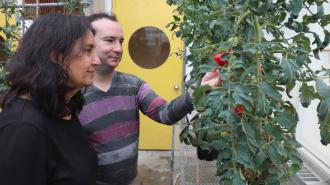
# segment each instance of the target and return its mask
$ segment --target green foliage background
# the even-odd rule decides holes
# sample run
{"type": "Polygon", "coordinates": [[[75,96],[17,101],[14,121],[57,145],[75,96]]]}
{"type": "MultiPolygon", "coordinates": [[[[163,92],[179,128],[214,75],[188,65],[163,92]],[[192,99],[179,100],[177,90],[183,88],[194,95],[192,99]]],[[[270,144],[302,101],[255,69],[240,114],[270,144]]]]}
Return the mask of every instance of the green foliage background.
{"type": "Polygon", "coordinates": [[[320,100],[317,110],[320,125],[321,141],[325,145],[330,142],[330,117],[328,111],[330,104],[330,88],[322,80],[329,77],[329,71],[325,69],[314,71],[309,67],[312,58],[319,59],[319,52],[329,44],[330,34],[326,27],[330,22],[330,16],[324,12],[327,0],[175,0],[168,0],[167,3],[176,7],[174,19],[168,26],[176,32],[176,36],[181,37],[189,48],[190,53],[185,60],[191,61],[192,71],[187,86],[193,89],[194,106],[199,113],[181,133],[181,140],[187,144],[191,144],[209,150],[215,149],[219,151],[219,155],[217,159],[217,175],[221,177],[220,184],[228,185],[259,184],[275,185],[287,183],[300,168],[302,163],[297,150],[299,146],[296,140],[295,134],[298,118],[295,107],[282,95],[286,95],[291,98],[290,91],[299,84],[299,99],[303,107],[308,107],[312,100],[320,100]],[[195,86],[205,73],[218,68],[222,83],[219,87],[201,86],[195,86]],[[230,48],[233,50],[225,57],[230,63],[222,68],[213,61],[213,56],[219,52],[227,52],[230,48]],[[234,107],[239,104],[244,106],[245,112],[241,115],[235,114],[234,107]],[[310,29],[311,25],[319,27],[318,33],[310,29]],[[286,35],[287,32],[295,33],[290,36],[286,35]]]}

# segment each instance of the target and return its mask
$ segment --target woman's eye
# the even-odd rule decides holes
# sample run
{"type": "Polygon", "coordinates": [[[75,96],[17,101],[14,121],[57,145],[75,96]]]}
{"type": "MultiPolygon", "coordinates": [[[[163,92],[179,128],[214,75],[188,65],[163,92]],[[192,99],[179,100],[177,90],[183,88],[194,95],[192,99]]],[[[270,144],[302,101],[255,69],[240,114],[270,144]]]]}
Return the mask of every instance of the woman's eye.
{"type": "Polygon", "coordinates": [[[89,54],[91,54],[93,50],[93,48],[89,48],[91,49],[86,49],[86,52],[89,54]]]}

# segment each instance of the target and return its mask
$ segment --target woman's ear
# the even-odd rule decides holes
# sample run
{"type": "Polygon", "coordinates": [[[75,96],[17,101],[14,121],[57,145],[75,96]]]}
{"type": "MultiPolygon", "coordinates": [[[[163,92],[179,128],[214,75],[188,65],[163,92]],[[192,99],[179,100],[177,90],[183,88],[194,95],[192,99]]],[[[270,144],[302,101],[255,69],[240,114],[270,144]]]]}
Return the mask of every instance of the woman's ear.
{"type": "Polygon", "coordinates": [[[50,58],[52,62],[58,64],[62,64],[63,62],[63,54],[57,51],[53,51],[55,50],[51,51],[50,58]]]}

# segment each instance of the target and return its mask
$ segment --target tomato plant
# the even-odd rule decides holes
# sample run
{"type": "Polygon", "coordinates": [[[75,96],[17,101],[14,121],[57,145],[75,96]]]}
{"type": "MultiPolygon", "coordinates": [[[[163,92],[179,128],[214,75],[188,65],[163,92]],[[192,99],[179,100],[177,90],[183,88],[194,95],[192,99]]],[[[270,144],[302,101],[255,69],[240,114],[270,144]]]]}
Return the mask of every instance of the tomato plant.
{"type": "Polygon", "coordinates": [[[325,27],[330,24],[330,16],[324,12],[327,0],[167,0],[168,4],[175,6],[174,21],[167,25],[175,32],[176,36],[181,37],[190,52],[185,58],[192,63],[191,79],[186,83],[187,87],[193,89],[193,102],[198,113],[181,133],[180,137],[183,142],[211,151],[215,149],[219,152],[217,159],[217,175],[221,177],[220,184],[228,185],[259,184],[273,185],[286,183],[300,168],[302,164],[297,148],[299,147],[295,134],[297,123],[299,118],[294,106],[289,100],[294,87],[299,88],[299,99],[302,107],[308,107],[312,100],[318,100],[319,104],[317,109],[322,143],[327,145],[330,141],[330,116],[328,112],[330,105],[330,87],[323,82],[323,78],[328,78],[330,70],[323,69],[316,71],[311,70],[310,65],[315,58],[319,60],[319,52],[329,45],[330,33],[325,27]],[[200,86],[196,85],[206,72],[214,70],[218,69],[222,81],[219,87],[200,86]],[[230,50],[225,59],[229,62],[221,67],[213,61],[216,54],[220,52],[224,53],[230,50]],[[237,109],[236,105],[240,105],[245,109],[237,109]],[[223,136],[223,133],[231,133],[223,136]]]}

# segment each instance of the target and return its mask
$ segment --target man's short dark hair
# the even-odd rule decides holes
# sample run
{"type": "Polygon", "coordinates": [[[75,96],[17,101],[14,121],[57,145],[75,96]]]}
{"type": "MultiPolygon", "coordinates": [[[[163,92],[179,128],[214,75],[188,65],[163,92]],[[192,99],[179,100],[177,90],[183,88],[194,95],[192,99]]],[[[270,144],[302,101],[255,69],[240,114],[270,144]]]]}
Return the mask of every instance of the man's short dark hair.
{"type": "MultiPolygon", "coordinates": [[[[89,16],[87,16],[88,21],[92,24],[92,22],[102,19],[107,19],[111,21],[118,22],[116,15],[112,14],[102,13],[95,13],[97,14],[93,14],[89,16]]],[[[94,27],[93,29],[92,25],[91,28],[92,32],[95,36],[96,31],[94,27]]]]}
{"type": "Polygon", "coordinates": [[[102,13],[95,13],[97,14],[93,14],[87,17],[87,18],[89,21],[91,23],[97,20],[102,19],[108,19],[115,22],[118,22],[116,15],[112,14],[102,13]]]}

